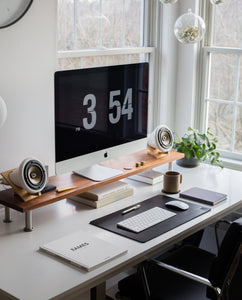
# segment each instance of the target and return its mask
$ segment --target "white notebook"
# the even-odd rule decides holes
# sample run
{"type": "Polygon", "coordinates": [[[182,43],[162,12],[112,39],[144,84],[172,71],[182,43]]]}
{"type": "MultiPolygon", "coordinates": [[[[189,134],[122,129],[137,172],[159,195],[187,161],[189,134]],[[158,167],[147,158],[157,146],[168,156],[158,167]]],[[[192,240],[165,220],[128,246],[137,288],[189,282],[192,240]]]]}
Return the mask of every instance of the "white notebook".
{"type": "Polygon", "coordinates": [[[82,231],[79,231],[46,244],[39,248],[51,254],[55,255],[77,266],[85,268],[88,272],[115,258],[128,252],[127,250],[121,247],[119,247],[111,243],[86,233],[82,231]]]}

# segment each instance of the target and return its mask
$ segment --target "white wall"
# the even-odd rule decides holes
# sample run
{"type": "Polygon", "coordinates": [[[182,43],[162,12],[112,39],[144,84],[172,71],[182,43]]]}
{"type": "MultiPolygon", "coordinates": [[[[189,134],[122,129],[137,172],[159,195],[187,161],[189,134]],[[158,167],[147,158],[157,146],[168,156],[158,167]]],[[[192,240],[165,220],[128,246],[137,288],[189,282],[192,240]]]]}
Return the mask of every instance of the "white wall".
{"type": "Polygon", "coordinates": [[[162,31],[161,54],[161,77],[159,85],[160,91],[160,119],[158,120],[158,124],[165,124],[172,129],[174,129],[175,125],[176,96],[177,74],[177,41],[174,34],[174,24],[177,18],[178,10],[177,11],[178,6],[177,4],[173,5],[167,4],[163,6],[163,14],[162,31]]]}
{"type": "Polygon", "coordinates": [[[192,1],[188,0],[182,0],[173,5],[163,5],[163,18],[161,36],[162,34],[162,40],[161,45],[158,44],[159,55],[160,55],[158,63],[160,64],[161,74],[160,78],[158,99],[160,104],[158,108],[160,118],[158,118],[158,124],[166,124],[180,136],[184,134],[189,126],[193,126],[194,120],[195,83],[196,75],[196,56],[197,46],[193,44],[188,45],[178,42],[174,34],[174,26],[176,19],[187,12],[190,7],[194,13],[198,7],[199,0],[192,1]]]}
{"type": "Polygon", "coordinates": [[[0,130],[0,172],[17,167],[24,158],[33,156],[39,159],[45,164],[50,165],[50,174],[54,173],[54,91],[53,76],[56,66],[56,0],[35,0],[26,15],[17,23],[7,28],[0,30],[0,94],[5,101],[8,109],[8,117],[4,125],[0,130]]]}
{"type": "MultiPolygon", "coordinates": [[[[193,126],[194,122],[195,88],[196,72],[197,74],[196,65],[197,61],[196,60],[197,44],[183,44],[177,41],[177,54],[178,52],[177,61],[177,69],[176,103],[174,113],[175,124],[174,129],[179,136],[183,136],[189,126],[193,126]]],[[[192,1],[186,0],[182,0],[177,3],[179,7],[178,13],[179,13],[178,17],[186,13],[190,7],[193,13],[197,13],[198,6],[199,4],[199,0],[192,1]]]]}

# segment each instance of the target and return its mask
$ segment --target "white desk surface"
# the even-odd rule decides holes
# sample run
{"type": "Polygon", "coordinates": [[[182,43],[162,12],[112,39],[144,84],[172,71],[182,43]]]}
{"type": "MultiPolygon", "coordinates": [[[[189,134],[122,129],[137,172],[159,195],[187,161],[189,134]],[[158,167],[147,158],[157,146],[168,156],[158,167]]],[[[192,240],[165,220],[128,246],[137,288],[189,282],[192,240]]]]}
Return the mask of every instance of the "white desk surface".
{"type": "MultiPolygon", "coordinates": [[[[134,204],[160,193],[162,188],[162,183],[153,186],[146,184],[126,179],[135,189],[134,196],[123,199],[98,209],[94,209],[66,199],[33,211],[33,222],[34,230],[30,232],[23,232],[25,214],[11,210],[13,223],[0,223],[0,293],[12,296],[22,300],[38,300],[54,298],[59,299],[75,299],[70,296],[81,292],[86,292],[90,288],[103,282],[107,279],[167,247],[177,241],[214,222],[242,206],[242,172],[214,167],[203,164],[199,168],[189,169],[182,168],[173,163],[174,170],[179,170],[183,175],[182,191],[193,186],[197,186],[228,194],[228,199],[211,208],[211,211],[156,238],[146,243],[139,243],[89,224],[90,221],[97,218],[134,204]],[[124,246],[128,249],[128,253],[114,260],[91,272],[85,271],[39,251],[39,246],[80,229],[84,230],[92,235],[111,241],[116,244],[124,246]]],[[[2,221],[4,217],[4,209],[0,209],[0,216],[2,221]]],[[[167,165],[156,169],[166,171],[167,165]]],[[[178,197],[178,195],[171,196],[178,197]]]]}

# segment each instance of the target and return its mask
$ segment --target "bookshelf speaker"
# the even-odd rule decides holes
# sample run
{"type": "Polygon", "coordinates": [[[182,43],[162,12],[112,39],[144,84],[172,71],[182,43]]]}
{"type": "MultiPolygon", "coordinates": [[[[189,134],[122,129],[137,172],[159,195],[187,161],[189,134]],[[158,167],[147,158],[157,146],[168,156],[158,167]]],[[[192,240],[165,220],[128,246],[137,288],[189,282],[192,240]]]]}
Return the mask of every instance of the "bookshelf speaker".
{"type": "Polygon", "coordinates": [[[44,167],[40,161],[35,158],[28,158],[24,160],[23,160],[19,167],[12,172],[10,172],[8,176],[12,183],[19,187],[24,189],[28,192],[32,194],[38,193],[42,191],[46,185],[47,181],[47,176],[45,167],[44,167]]]}
{"type": "Polygon", "coordinates": [[[158,149],[162,152],[168,152],[172,149],[173,145],[173,134],[171,130],[165,125],[161,125],[157,127],[156,128],[148,137],[147,142],[147,143],[149,146],[155,149],[158,149]]]}

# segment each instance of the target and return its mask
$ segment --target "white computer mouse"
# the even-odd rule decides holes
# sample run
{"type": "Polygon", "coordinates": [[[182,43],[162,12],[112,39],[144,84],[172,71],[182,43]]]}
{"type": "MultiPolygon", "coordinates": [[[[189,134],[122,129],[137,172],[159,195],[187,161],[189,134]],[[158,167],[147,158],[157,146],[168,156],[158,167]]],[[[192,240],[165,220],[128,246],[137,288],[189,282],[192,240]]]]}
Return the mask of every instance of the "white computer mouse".
{"type": "Polygon", "coordinates": [[[171,200],[173,201],[169,201],[165,203],[166,206],[172,208],[180,210],[186,210],[190,207],[189,206],[187,203],[177,200],[171,200]]]}

